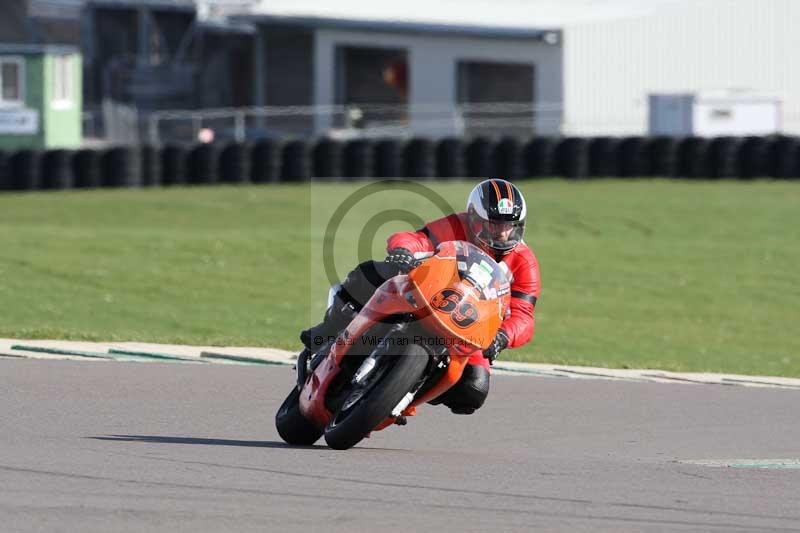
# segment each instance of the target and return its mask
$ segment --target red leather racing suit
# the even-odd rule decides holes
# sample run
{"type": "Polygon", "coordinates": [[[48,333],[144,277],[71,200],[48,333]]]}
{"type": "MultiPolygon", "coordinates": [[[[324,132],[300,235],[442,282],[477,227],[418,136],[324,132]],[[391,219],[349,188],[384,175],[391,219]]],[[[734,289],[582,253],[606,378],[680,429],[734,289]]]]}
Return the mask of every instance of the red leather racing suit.
{"type": "MultiPolygon", "coordinates": [[[[501,328],[507,335],[509,340],[508,348],[520,347],[530,341],[535,331],[535,322],[534,311],[541,289],[539,265],[534,252],[522,241],[510,253],[494,258],[507,266],[511,283],[511,293],[510,314],[504,321],[501,328]]],[[[417,232],[399,232],[392,235],[387,242],[387,249],[404,248],[415,254],[435,251],[436,246],[442,242],[454,240],[471,241],[467,236],[467,213],[458,213],[431,222],[417,232]]],[[[469,364],[476,364],[489,369],[489,364],[479,351],[470,358],[469,364]]]]}

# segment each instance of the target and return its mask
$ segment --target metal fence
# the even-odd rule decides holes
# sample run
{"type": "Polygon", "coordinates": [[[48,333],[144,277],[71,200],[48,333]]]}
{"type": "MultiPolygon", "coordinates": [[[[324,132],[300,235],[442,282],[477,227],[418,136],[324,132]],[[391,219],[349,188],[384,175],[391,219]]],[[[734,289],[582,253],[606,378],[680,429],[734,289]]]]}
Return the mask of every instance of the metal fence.
{"type": "MultiPolygon", "coordinates": [[[[357,105],[259,107],[193,110],[159,111],[140,116],[140,140],[154,145],[172,142],[195,142],[200,139],[233,140],[240,142],[265,138],[305,137],[323,135],[341,139],[360,138],[424,136],[438,138],[447,136],[528,137],[535,133],[559,133],[562,120],[562,108],[560,104],[481,103],[453,106],[436,104],[405,106],[375,104],[357,105]]],[[[127,123],[125,129],[130,129],[129,117],[124,117],[127,123]]]]}

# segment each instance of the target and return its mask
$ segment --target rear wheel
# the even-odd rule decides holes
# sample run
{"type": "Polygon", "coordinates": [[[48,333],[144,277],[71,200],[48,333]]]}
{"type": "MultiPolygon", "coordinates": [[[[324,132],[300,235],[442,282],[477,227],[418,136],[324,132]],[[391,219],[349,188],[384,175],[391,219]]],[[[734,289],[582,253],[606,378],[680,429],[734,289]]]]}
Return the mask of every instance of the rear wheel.
{"type": "Polygon", "coordinates": [[[395,360],[388,363],[392,366],[381,373],[377,368],[373,371],[378,375],[377,379],[361,388],[353,390],[325,429],[325,440],[330,447],[336,449],[347,449],[352,447],[368,435],[377,425],[390,416],[392,411],[421,379],[428,365],[429,355],[423,347],[413,344],[404,347],[400,355],[384,356],[395,360]]]}
{"type": "Polygon", "coordinates": [[[322,435],[324,431],[320,429],[302,415],[299,408],[299,401],[300,393],[295,386],[285,400],[276,414],[275,421],[277,430],[282,439],[289,444],[296,445],[313,445],[322,435]]]}

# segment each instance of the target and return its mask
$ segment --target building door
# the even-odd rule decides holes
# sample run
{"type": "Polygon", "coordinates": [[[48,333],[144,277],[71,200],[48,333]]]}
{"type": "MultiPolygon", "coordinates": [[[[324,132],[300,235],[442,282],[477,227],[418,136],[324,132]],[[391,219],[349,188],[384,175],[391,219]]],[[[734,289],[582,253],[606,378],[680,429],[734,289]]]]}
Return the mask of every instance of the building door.
{"type": "Polygon", "coordinates": [[[402,49],[342,46],[337,49],[337,103],[348,106],[351,111],[336,124],[341,127],[353,127],[388,134],[407,127],[408,115],[408,82],[407,51],[402,49]]]}
{"type": "Polygon", "coordinates": [[[462,109],[465,131],[468,135],[509,136],[524,137],[534,133],[534,100],[535,67],[531,64],[473,61],[460,61],[457,66],[457,100],[462,109]]]}

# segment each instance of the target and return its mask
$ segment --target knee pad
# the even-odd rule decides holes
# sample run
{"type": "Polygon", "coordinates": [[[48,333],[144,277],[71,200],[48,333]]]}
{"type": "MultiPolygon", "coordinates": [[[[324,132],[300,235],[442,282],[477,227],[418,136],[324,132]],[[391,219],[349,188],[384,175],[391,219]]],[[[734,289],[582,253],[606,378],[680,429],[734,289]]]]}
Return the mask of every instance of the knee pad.
{"type": "Polygon", "coordinates": [[[459,382],[442,396],[442,403],[449,407],[456,414],[471,414],[482,406],[487,398],[490,386],[490,375],[487,369],[477,365],[467,365],[459,382]]]}

